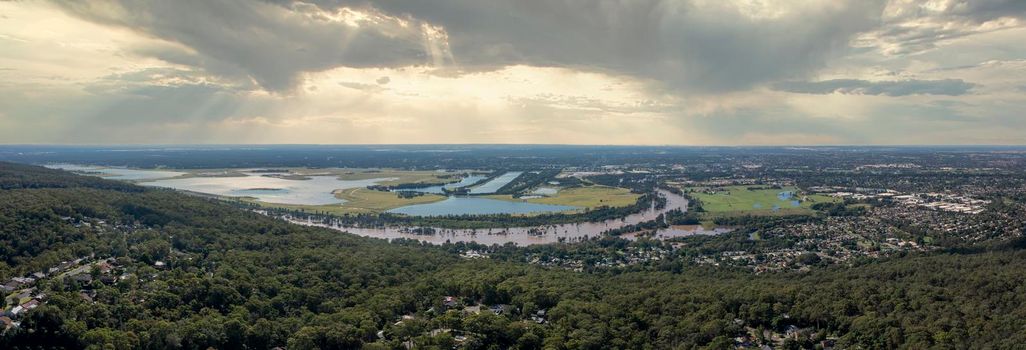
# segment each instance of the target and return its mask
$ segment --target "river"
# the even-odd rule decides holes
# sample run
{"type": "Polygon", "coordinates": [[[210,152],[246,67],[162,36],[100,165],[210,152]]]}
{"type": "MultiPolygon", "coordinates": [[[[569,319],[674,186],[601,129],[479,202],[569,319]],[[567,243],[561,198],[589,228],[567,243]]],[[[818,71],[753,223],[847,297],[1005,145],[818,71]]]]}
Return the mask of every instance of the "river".
{"type": "MultiPolygon", "coordinates": [[[[322,220],[313,220],[284,217],[290,222],[310,226],[325,227],[362,236],[390,239],[403,238],[413,239],[436,244],[442,244],[446,242],[475,242],[488,245],[512,243],[522,246],[526,245],[581,241],[601,235],[604,231],[655,219],[661,214],[673,209],[687,210],[687,198],[664,190],[658,190],[659,194],[667,199],[666,206],[662,209],[657,209],[653,206],[641,212],[629,215],[624,218],[595,222],[560,224],[526,227],[479,229],[457,229],[435,228],[435,235],[421,235],[412,233],[412,227],[366,227],[344,226],[337,224],[324,224],[322,220]]],[[[697,235],[706,235],[719,234],[730,230],[725,228],[705,229],[700,226],[691,225],[687,226],[674,226],[658,230],[652,237],[659,239],[697,235]]],[[[621,236],[628,239],[636,239],[635,235],[628,234],[621,236]]]]}

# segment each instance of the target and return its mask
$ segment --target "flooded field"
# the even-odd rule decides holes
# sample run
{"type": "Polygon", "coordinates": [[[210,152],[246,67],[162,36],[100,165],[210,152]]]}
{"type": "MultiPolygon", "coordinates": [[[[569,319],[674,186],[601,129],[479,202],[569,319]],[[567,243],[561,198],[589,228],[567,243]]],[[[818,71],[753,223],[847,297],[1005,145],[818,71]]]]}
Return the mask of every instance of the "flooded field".
{"type": "Polygon", "coordinates": [[[156,170],[145,170],[122,168],[90,166],[86,165],[66,164],[52,164],[45,166],[49,168],[65,170],[82,174],[100,176],[109,179],[130,181],[139,180],[146,180],[168,178],[185,175],[187,173],[174,171],[156,170]]]}
{"type": "Polygon", "coordinates": [[[171,188],[232,197],[253,197],[262,202],[286,204],[309,205],[340,204],[345,200],[336,198],[332,192],[337,189],[343,189],[365,187],[390,179],[384,178],[360,180],[338,180],[337,176],[311,176],[305,180],[294,180],[250,174],[243,177],[199,177],[168,179],[140,183],[140,185],[171,188]]]}

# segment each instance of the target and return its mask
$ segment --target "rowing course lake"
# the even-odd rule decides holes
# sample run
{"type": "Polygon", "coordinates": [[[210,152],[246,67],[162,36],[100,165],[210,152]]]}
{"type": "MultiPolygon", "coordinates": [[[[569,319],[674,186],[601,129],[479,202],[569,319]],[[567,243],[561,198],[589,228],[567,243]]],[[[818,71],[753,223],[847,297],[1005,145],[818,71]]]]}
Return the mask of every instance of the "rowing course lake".
{"type": "Polygon", "coordinates": [[[521,175],[523,172],[507,172],[483,184],[470,189],[470,194],[490,194],[495,192],[521,175]]]}

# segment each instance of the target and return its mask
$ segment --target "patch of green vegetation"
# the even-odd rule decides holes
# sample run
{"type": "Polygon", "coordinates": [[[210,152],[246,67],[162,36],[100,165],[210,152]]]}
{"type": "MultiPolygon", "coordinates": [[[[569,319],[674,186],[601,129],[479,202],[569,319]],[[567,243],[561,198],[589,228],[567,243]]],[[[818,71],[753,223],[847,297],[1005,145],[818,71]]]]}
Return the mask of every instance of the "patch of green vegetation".
{"type": "Polygon", "coordinates": [[[405,198],[401,198],[397,193],[373,190],[365,188],[355,188],[335,191],[335,197],[347,201],[340,206],[345,210],[352,212],[382,212],[391,209],[409,205],[422,204],[430,203],[443,200],[447,197],[436,194],[426,194],[405,198]]]}
{"type": "Polygon", "coordinates": [[[490,195],[484,197],[495,199],[513,201],[524,201],[534,203],[572,206],[582,208],[594,208],[602,206],[617,207],[629,206],[636,203],[640,195],[630,192],[630,190],[623,188],[600,186],[589,186],[587,187],[578,187],[562,189],[552,196],[536,198],[514,198],[510,195],[490,195]]]}
{"type": "Polygon", "coordinates": [[[726,186],[724,187],[693,187],[685,189],[691,197],[698,199],[708,216],[759,215],[780,215],[807,214],[813,212],[810,208],[813,204],[824,202],[834,202],[839,199],[822,195],[806,195],[801,193],[798,188],[791,186],[779,188],[771,188],[767,186],[726,186]],[[784,192],[791,192],[792,196],[784,199],[779,195],[784,192]],[[792,201],[797,201],[797,207],[792,201]]]}

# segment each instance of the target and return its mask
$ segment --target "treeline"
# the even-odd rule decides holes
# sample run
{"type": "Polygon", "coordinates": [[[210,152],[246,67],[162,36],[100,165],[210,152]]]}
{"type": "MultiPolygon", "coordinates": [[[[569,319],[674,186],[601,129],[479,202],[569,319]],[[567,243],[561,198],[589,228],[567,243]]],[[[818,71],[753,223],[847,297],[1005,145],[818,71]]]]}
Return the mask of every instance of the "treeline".
{"type": "Polygon", "coordinates": [[[396,191],[396,194],[398,198],[408,199],[423,196],[427,194],[423,192],[409,191],[396,191]]]}
{"type": "Polygon", "coordinates": [[[721,216],[713,218],[713,223],[720,226],[744,226],[750,228],[762,228],[784,224],[795,224],[815,221],[819,219],[814,215],[795,214],[797,215],[776,216],[774,215],[748,215],[726,216],[721,216]]]}
{"type": "Polygon", "coordinates": [[[603,231],[602,235],[616,237],[624,234],[648,231],[656,230],[669,227],[665,219],[663,214],[659,214],[655,219],[641,222],[603,231]]]}
{"type": "Polygon", "coordinates": [[[811,206],[811,209],[821,212],[829,216],[856,216],[863,215],[866,211],[866,206],[855,206],[845,202],[822,202],[820,203],[816,203],[811,206]]]}
{"type": "Polygon", "coordinates": [[[444,180],[441,182],[427,183],[423,182],[405,183],[390,185],[370,185],[366,187],[368,189],[388,192],[398,190],[410,190],[442,185],[442,186],[457,183],[460,181],[463,176],[469,176],[469,174],[446,174],[437,176],[444,180]]]}
{"type": "Polygon", "coordinates": [[[705,209],[703,208],[703,204],[701,200],[691,195],[692,190],[685,191],[678,187],[670,186],[663,186],[664,189],[670,191],[683,197],[688,200],[687,209],[688,213],[704,213],[705,209]]]}
{"type": "Polygon", "coordinates": [[[628,173],[624,174],[609,174],[589,176],[586,179],[596,184],[614,187],[621,187],[630,189],[636,193],[644,193],[657,186],[657,178],[650,174],[637,174],[628,173]]]}
{"type": "Polygon", "coordinates": [[[679,209],[673,209],[666,212],[665,215],[666,222],[671,225],[696,225],[700,224],[700,218],[699,214],[693,211],[689,210],[685,212],[679,209]]]}

